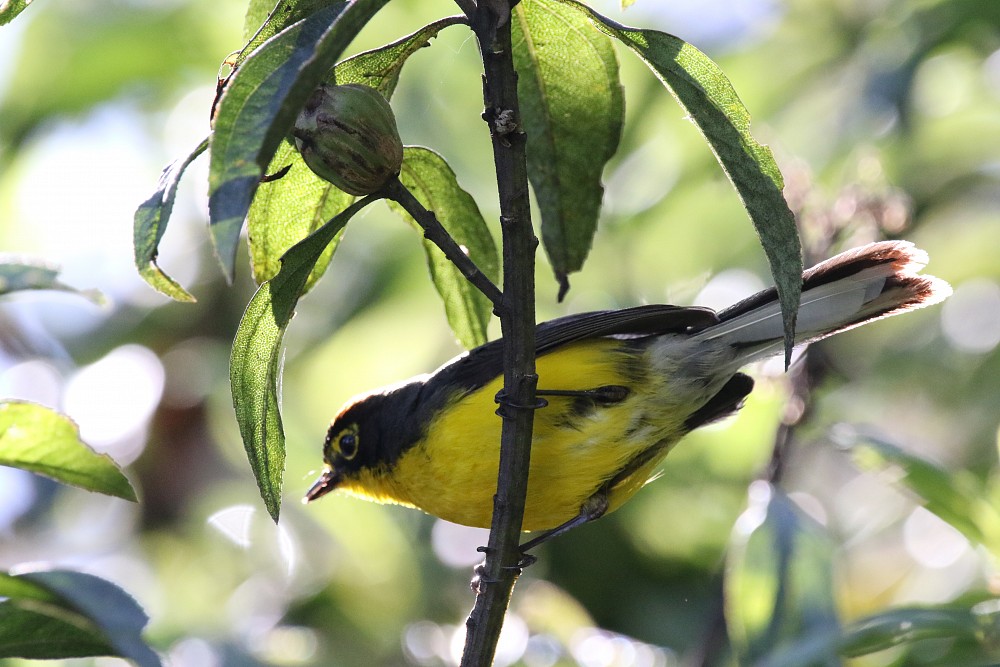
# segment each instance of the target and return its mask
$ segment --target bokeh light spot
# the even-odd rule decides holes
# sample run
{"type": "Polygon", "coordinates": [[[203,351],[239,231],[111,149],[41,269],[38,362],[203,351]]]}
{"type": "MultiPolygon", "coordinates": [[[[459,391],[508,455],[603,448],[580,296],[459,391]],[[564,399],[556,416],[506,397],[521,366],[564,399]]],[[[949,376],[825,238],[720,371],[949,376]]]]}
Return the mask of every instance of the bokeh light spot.
{"type": "Polygon", "coordinates": [[[942,325],[944,334],[953,346],[962,351],[975,354],[983,354],[992,351],[1000,342],[1000,286],[988,279],[981,278],[967,281],[957,286],[951,298],[944,302],[942,310],[942,325]]]}

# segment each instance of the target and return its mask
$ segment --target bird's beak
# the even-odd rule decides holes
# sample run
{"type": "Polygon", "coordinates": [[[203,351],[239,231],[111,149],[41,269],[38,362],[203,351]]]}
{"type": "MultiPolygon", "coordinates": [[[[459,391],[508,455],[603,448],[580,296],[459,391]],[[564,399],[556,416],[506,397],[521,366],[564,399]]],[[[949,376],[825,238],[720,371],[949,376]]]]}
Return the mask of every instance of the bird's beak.
{"type": "Polygon", "coordinates": [[[332,491],[337,487],[342,478],[332,469],[326,469],[314,483],[303,499],[303,503],[308,503],[314,501],[332,491]]]}

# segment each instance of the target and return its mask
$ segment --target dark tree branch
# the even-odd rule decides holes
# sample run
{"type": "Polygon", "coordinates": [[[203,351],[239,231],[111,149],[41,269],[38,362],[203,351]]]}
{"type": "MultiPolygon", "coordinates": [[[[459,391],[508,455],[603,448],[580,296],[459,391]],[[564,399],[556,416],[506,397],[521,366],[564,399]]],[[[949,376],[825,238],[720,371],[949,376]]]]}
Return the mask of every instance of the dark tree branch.
{"type": "Polygon", "coordinates": [[[455,0],[456,5],[460,8],[467,17],[472,18],[476,10],[476,4],[475,0],[455,0]]]}
{"type": "Polygon", "coordinates": [[[390,179],[381,192],[389,199],[398,203],[420,226],[424,231],[425,238],[434,243],[461,272],[465,278],[491,301],[495,312],[499,314],[503,299],[503,294],[476,265],[441,224],[433,213],[425,208],[397,178],[390,179]]]}
{"type": "Polygon", "coordinates": [[[503,304],[499,312],[504,346],[504,390],[498,397],[499,413],[503,420],[498,484],[489,541],[484,564],[477,570],[475,607],[467,621],[467,634],[462,667],[485,667],[491,664],[514,582],[520,573],[519,543],[526,494],[537,377],[535,373],[534,266],[537,243],[530,217],[524,133],[521,128],[510,28],[510,11],[518,0],[480,0],[469,22],[478,39],[484,66],[484,118],[490,127],[498,185],[503,245],[503,304]]]}

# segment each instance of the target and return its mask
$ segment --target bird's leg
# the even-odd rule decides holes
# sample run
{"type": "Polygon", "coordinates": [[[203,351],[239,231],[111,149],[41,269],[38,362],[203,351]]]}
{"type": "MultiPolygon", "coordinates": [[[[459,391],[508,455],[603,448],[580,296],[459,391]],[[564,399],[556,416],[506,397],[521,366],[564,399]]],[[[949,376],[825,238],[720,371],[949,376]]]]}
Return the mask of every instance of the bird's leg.
{"type": "Polygon", "coordinates": [[[609,506],[606,489],[602,487],[602,489],[586,500],[581,507],[578,515],[558,526],[545,532],[538,536],[520,545],[521,559],[518,564],[519,568],[527,567],[536,561],[536,557],[526,552],[545,542],[574,528],[601,517],[605,514],[609,506]]]}
{"type": "Polygon", "coordinates": [[[536,389],[536,396],[574,397],[592,399],[595,403],[608,404],[616,403],[625,399],[631,392],[629,388],[621,385],[606,385],[595,388],[583,390],[574,390],[536,389]]]}

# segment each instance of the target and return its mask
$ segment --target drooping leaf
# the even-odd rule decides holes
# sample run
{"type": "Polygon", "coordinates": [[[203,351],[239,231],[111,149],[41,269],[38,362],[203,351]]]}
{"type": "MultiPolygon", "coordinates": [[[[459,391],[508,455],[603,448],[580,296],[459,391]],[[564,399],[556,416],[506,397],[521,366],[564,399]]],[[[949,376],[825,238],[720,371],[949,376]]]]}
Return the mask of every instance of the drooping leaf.
{"type": "Polygon", "coordinates": [[[278,392],[281,344],[285,330],[316,263],[350,218],[372,201],[372,196],[357,201],[288,251],[282,259],[281,268],[275,277],[261,285],[248,305],[240,323],[231,351],[230,376],[235,412],[248,458],[266,507],[273,519],[277,521],[279,513],[285,453],[278,392]]]}
{"type": "Polygon", "coordinates": [[[725,579],[727,624],[732,645],[741,664],[750,664],[799,636],[812,633],[838,633],[839,623],[835,607],[832,566],[832,545],[820,527],[800,512],[784,494],[764,482],[755,482],[751,487],[749,506],[737,522],[729,552],[725,579]]]}
{"type": "MultiPolygon", "coordinates": [[[[247,221],[250,251],[255,280],[260,283],[273,277],[280,267],[280,258],[286,250],[353,202],[354,198],[314,174],[305,164],[291,143],[286,141],[281,144],[268,169],[269,174],[287,170],[280,179],[261,184],[251,206],[247,221]]],[[[356,55],[336,66],[336,81],[342,84],[359,83],[378,89],[388,100],[394,89],[400,72],[410,55],[421,49],[444,28],[464,21],[464,17],[449,17],[432,23],[403,39],[383,47],[356,55]]],[[[306,285],[306,291],[322,276],[337,245],[334,239],[316,265],[306,285]]]]}
{"type": "Polygon", "coordinates": [[[78,290],[58,280],[59,269],[46,262],[23,256],[0,254],[0,296],[20,291],[35,290],[50,290],[63,291],[78,294],[97,304],[103,304],[105,300],[103,295],[97,290],[78,290]]]}
{"type": "Polygon", "coordinates": [[[105,454],[98,454],[80,440],[78,427],[67,417],[39,404],[17,401],[0,401],[0,465],[15,467],[44,475],[63,483],[136,502],[137,498],[134,490],[115,462],[105,454]]]}
{"type": "MultiPolygon", "coordinates": [[[[460,187],[454,173],[442,157],[428,148],[406,146],[400,180],[428,210],[432,211],[454,240],[462,247],[487,278],[494,282],[498,279],[499,263],[495,243],[487,225],[472,196],[460,187]]],[[[432,280],[444,303],[448,322],[459,341],[470,349],[488,341],[487,331],[492,305],[487,298],[466,280],[462,274],[433,243],[424,239],[424,246],[432,280]]],[[[391,203],[391,207],[418,229],[417,223],[397,204],[391,203]]]]}
{"type": "Polygon", "coordinates": [[[130,660],[140,667],[162,667],[159,657],[143,640],[141,634],[148,621],[147,615],[131,596],[114,584],[93,575],[69,571],[47,571],[12,575],[0,572],[0,597],[8,598],[0,604],[0,657],[18,657],[32,659],[48,659],[112,655],[130,660]]]}
{"type": "Polygon", "coordinates": [[[181,286],[160,269],[156,262],[160,242],[165,232],[172,210],[180,180],[188,166],[209,147],[209,139],[205,138],[186,158],[176,160],[164,169],[152,196],[140,205],[135,213],[133,239],[135,263],[141,277],[156,290],[173,299],[183,302],[194,302],[195,298],[181,286]]]}
{"type": "Polygon", "coordinates": [[[793,343],[794,326],[801,292],[802,261],[800,244],[793,216],[782,194],[783,178],[769,148],[757,142],[750,132],[750,116],[731,83],[716,63],[692,45],[675,36],[658,31],[626,27],[598,14],[575,0],[554,0],[589,16],[596,25],[637,54],[671,92],[702,133],[739,195],[759,236],[774,278],[783,312],[785,335],[786,365],[789,360],[793,343]]]}
{"type": "Polygon", "coordinates": [[[30,4],[32,0],[5,0],[0,3],[0,26],[4,25],[10,22],[30,4]]]}
{"type": "Polygon", "coordinates": [[[515,6],[512,18],[512,34],[520,107],[524,128],[530,138],[527,149],[528,173],[540,209],[542,241],[560,285],[560,299],[568,287],[567,274],[580,270],[589,252],[596,229],[604,190],[601,179],[604,166],[617,149],[624,120],[624,102],[613,45],[608,36],[595,28],[591,20],[577,9],[554,0],[524,0],[515,6]]]}
{"type": "Polygon", "coordinates": [[[981,484],[968,473],[951,472],[934,463],[871,434],[842,432],[838,443],[849,448],[856,463],[863,469],[880,471],[893,470],[892,481],[916,494],[923,502],[926,508],[972,541],[986,546],[996,553],[1000,553],[1000,513],[987,499],[987,495],[981,484]]]}
{"type": "Polygon", "coordinates": [[[388,0],[357,0],[349,3],[337,3],[323,8],[284,29],[259,47],[244,61],[229,81],[218,103],[211,145],[209,184],[210,229],[217,254],[227,278],[232,279],[235,269],[236,248],[243,223],[260,180],[302,106],[315,87],[327,76],[342,51],[364,25],[388,0]]]}

